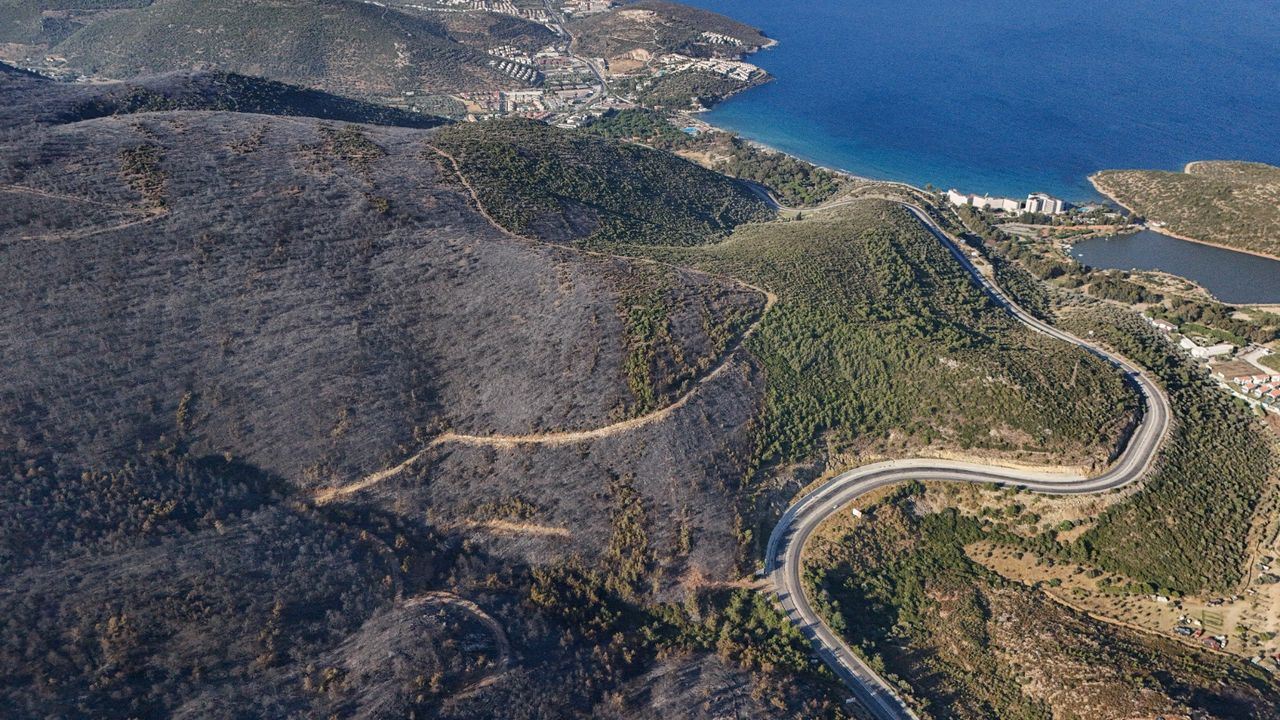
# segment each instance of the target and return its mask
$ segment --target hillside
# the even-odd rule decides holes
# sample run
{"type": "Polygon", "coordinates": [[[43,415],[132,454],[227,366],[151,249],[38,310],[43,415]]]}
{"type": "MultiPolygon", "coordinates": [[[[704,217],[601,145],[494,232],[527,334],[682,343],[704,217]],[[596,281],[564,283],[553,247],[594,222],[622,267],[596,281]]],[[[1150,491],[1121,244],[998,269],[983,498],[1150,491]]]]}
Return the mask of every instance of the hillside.
{"type": "MultiPolygon", "coordinates": [[[[615,238],[605,247],[736,277],[776,293],[779,301],[747,343],[770,377],[760,460],[798,461],[811,456],[824,436],[838,445],[861,445],[891,439],[907,447],[920,443],[991,453],[1030,462],[1101,464],[1124,434],[1137,402],[1118,374],[1088,353],[1059,346],[1025,329],[991,304],[942,246],[901,208],[885,201],[867,200],[792,222],[742,225],[723,243],[695,247],[651,246],[643,236],[615,238]],[[1082,397],[1094,398],[1093,403],[1071,402],[1082,397]]],[[[510,216],[526,202],[522,196],[493,194],[496,202],[508,201],[513,207],[490,207],[497,218],[510,216]]],[[[463,162],[463,171],[481,184],[485,175],[463,162]]]]}
{"type": "Polygon", "coordinates": [[[655,111],[642,109],[631,109],[605,114],[588,126],[589,131],[607,137],[623,139],[666,150],[728,175],[744,179],[764,186],[785,205],[796,207],[814,206],[857,184],[854,180],[787,155],[755,145],[727,132],[703,132],[695,137],[680,130],[655,111]]]}
{"type": "Polygon", "coordinates": [[[140,74],[193,69],[214,69],[258,76],[359,97],[398,95],[403,92],[436,93],[518,87],[524,84],[491,68],[488,55],[449,38],[448,28],[436,20],[350,0],[276,0],[266,3],[237,0],[215,3],[194,0],[161,0],[141,9],[99,17],[58,44],[51,52],[65,57],[71,66],[102,77],[125,78],[140,74]]]}
{"type": "MultiPolygon", "coordinates": [[[[147,113],[52,126],[7,147],[4,192],[15,200],[6,219],[10,270],[32,263],[47,274],[11,278],[10,288],[27,288],[105,273],[124,284],[77,283],[37,316],[10,307],[11,320],[42,338],[47,356],[72,355],[86,337],[102,336],[106,345],[149,354],[143,333],[197,325],[203,331],[148,362],[157,385],[111,371],[137,362],[116,352],[55,382],[32,353],[14,353],[12,391],[35,379],[47,390],[29,389],[31,399],[59,386],[85,388],[88,380],[108,381],[113,391],[158,403],[169,418],[185,392],[206,399],[211,422],[196,437],[218,452],[250,423],[256,432],[245,438],[275,459],[255,455],[240,445],[238,454],[289,478],[325,465],[323,455],[343,458],[336,471],[372,471],[394,443],[377,452],[357,425],[399,426],[405,443],[410,430],[442,425],[472,433],[522,433],[602,425],[637,401],[626,376],[625,313],[642,296],[693,316],[673,321],[691,334],[665,338],[683,364],[703,366],[718,324],[758,306],[757,294],[696,274],[599,256],[581,256],[503,236],[478,214],[447,163],[417,131],[357,127],[233,114],[147,113]],[[513,374],[508,379],[524,387],[484,387],[482,367],[543,367],[556,374],[574,363],[534,359],[537,352],[578,354],[581,348],[595,348],[568,397],[550,378],[513,374]],[[541,287],[541,278],[558,278],[542,289],[546,310],[526,294],[520,312],[530,318],[494,334],[479,320],[493,316],[512,287],[541,287]],[[309,385],[337,372],[351,380],[320,395],[285,392],[268,369],[273,363],[309,385]],[[331,447],[295,457],[291,443],[263,431],[272,424],[293,433],[301,419],[331,447]],[[159,314],[149,328],[131,321],[154,273],[174,276],[164,289],[175,300],[149,299],[159,314]],[[375,308],[386,308],[411,333],[389,337],[359,324],[375,308]],[[65,322],[95,307],[129,308],[131,314],[102,316],[93,331],[65,322]],[[289,353],[279,355],[268,335],[254,330],[270,318],[280,332],[295,333],[289,353]],[[434,337],[446,327],[480,336],[466,343],[434,337]],[[397,367],[402,387],[373,386],[388,367],[397,367]],[[459,293],[472,299],[465,305],[420,301],[459,293]],[[290,402],[323,401],[324,405],[289,407],[265,400],[277,396],[290,402]],[[323,327],[312,327],[309,308],[326,308],[323,327]],[[459,264],[470,271],[435,270],[418,278],[409,268],[451,268],[459,264]],[[308,279],[320,271],[342,281],[321,285],[308,279]],[[575,314],[549,311],[572,297],[575,314]],[[244,282],[264,284],[259,294],[236,289],[244,282]],[[87,247],[113,247],[109,256],[81,252],[87,247]],[[456,382],[448,379],[450,366],[468,368],[456,382]],[[224,395],[232,385],[260,396],[224,395]],[[517,256],[521,276],[503,267],[517,256]],[[558,323],[565,335],[532,321],[558,323]],[[441,239],[421,246],[422,232],[441,239]],[[234,312],[205,301],[236,304],[234,312]],[[329,435],[339,423],[351,431],[329,435]],[[477,254],[476,242],[495,256],[477,254]]],[[[75,415],[92,411],[100,423],[111,414],[96,401],[63,415],[43,410],[49,436],[70,444],[95,424],[75,415]]],[[[113,458],[112,445],[127,453],[150,420],[135,426],[128,400],[118,416],[132,431],[86,433],[101,453],[80,456],[87,463],[113,458]]],[[[645,391],[665,398],[682,374],[679,363],[645,391]]]]}
{"type": "MultiPolygon", "coordinates": [[[[736,277],[775,293],[779,299],[746,344],[765,371],[764,406],[750,461],[761,493],[759,511],[747,508],[745,539],[754,538],[792,491],[811,480],[812,465],[856,463],[866,456],[960,453],[1007,462],[1100,468],[1128,432],[1137,400],[1110,366],[1082,351],[1063,347],[1029,332],[989,302],[947,252],[904,211],[888,202],[869,200],[790,222],[742,225],[723,243],[685,248],[650,245],[644,236],[610,238],[603,247],[736,277]]],[[[462,170],[487,198],[494,217],[515,223],[530,200],[518,192],[487,191],[487,161],[471,166],[464,158],[462,170]]],[[[571,214],[563,211],[556,222],[567,223],[571,214]]]]}
{"type": "Polygon", "coordinates": [[[108,83],[51,85],[42,78],[0,63],[0,86],[10,103],[8,109],[0,109],[9,121],[6,125],[8,132],[29,124],[67,123],[103,117],[147,112],[193,110],[218,110],[286,116],[305,116],[335,121],[422,128],[434,127],[444,122],[440,118],[400,110],[255,77],[213,71],[197,72],[177,72],[108,83]]]}
{"type": "MultiPolygon", "coordinates": [[[[737,342],[762,311],[762,294],[729,278],[519,239],[490,224],[446,158],[432,149],[433,131],[226,112],[141,112],[70,121],[40,106],[74,107],[82,89],[6,73],[6,87],[31,82],[3,112],[43,119],[0,135],[1,254],[8,301],[0,312],[0,439],[5,519],[0,531],[0,665],[5,705],[29,716],[208,717],[300,715],[473,717],[503,706],[588,716],[605,691],[649,670],[655,653],[718,652],[713,638],[738,633],[718,614],[687,628],[654,614],[664,640],[623,646],[562,611],[552,592],[572,592],[573,582],[532,573],[572,554],[591,563],[632,556],[633,522],[642,522],[644,547],[669,568],[661,588],[691,577],[731,578],[735,564],[734,505],[762,379],[737,342]],[[317,505],[312,489],[341,486],[402,462],[427,446],[438,447],[445,465],[429,473],[430,502],[391,493],[384,511],[355,494],[317,505]],[[548,447],[546,455],[485,443],[484,436],[588,431],[632,418],[636,429],[548,447]]],[[[649,616],[635,604],[658,588],[610,597],[630,636],[649,616]]],[[[745,683],[763,664],[735,660],[694,687],[745,683]]],[[[644,191],[656,203],[676,202],[651,176],[644,191]]],[[[815,697],[809,684],[782,694],[815,697]]]]}
{"type": "Polygon", "coordinates": [[[0,279],[10,299],[0,310],[0,602],[0,699],[23,715],[133,717],[715,717],[732,709],[762,717],[846,718],[842,691],[770,600],[739,582],[759,556],[757,539],[792,493],[825,470],[880,456],[963,453],[1006,462],[1102,465],[1131,425],[1136,402],[1119,375],[1098,359],[1030,334],[979,292],[953,258],[898,205],[872,199],[782,223],[737,182],[660,152],[524,121],[410,128],[357,102],[337,108],[386,125],[334,122],[321,96],[237,76],[185,73],[88,88],[4,71],[0,115],[0,279]]]}
{"type": "Polygon", "coordinates": [[[1091,179],[1097,189],[1152,222],[1162,223],[1171,232],[1186,238],[1274,257],[1280,257],[1280,168],[1260,163],[1221,161],[1203,161],[1189,164],[1182,173],[1161,171],[1111,170],[1095,174],[1091,179]]]}
{"type": "Polygon", "coordinates": [[[719,14],[662,0],[641,0],[637,2],[622,4],[606,12],[590,15],[570,21],[567,28],[577,40],[577,50],[584,55],[609,59],[620,57],[635,51],[643,51],[655,56],[667,53],[675,53],[696,57],[737,57],[765,46],[769,41],[759,30],[719,14]]]}
{"type": "Polygon", "coordinates": [[[771,388],[766,400],[766,453],[791,462],[812,453],[821,437],[834,444],[901,453],[923,444],[1032,463],[1100,465],[1126,434],[1137,402],[1118,374],[1096,357],[1033,334],[996,307],[937,241],[903,207],[884,201],[868,200],[775,227],[749,226],[715,248],[707,265],[779,290],[779,311],[771,315],[749,344],[771,373],[771,388]]]}
{"type": "MultiPolygon", "coordinates": [[[[506,13],[479,11],[463,12],[429,12],[421,8],[431,6],[421,0],[387,0],[384,4],[410,14],[433,19],[446,27],[451,38],[463,44],[483,51],[500,46],[513,47],[531,54],[555,42],[558,37],[546,25],[506,13]]],[[[447,3],[440,3],[444,7],[449,7],[447,3]]]]}
{"type": "Polygon", "coordinates": [[[1113,720],[1143,717],[1268,718],[1280,711],[1280,686],[1264,671],[1243,661],[1105,624],[1049,600],[1040,589],[1007,581],[966,556],[965,547],[991,534],[992,518],[963,515],[929,498],[922,487],[907,486],[863,507],[862,519],[833,519],[809,549],[806,580],[829,622],[890,675],[903,683],[925,718],[1023,718],[1084,717],[1113,720]]]}
{"type": "Polygon", "coordinates": [[[687,69],[627,83],[626,87],[645,107],[681,109],[698,109],[710,107],[733,95],[766,82],[770,77],[762,73],[758,73],[748,80],[742,80],[711,72],[705,72],[694,69],[687,69]]]}
{"type": "Polygon", "coordinates": [[[149,5],[152,0],[0,0],[0,43],[19,45],[35,45],[47,47],[61,41],[95,18],[117,11],[135,9],[149,5]]]}

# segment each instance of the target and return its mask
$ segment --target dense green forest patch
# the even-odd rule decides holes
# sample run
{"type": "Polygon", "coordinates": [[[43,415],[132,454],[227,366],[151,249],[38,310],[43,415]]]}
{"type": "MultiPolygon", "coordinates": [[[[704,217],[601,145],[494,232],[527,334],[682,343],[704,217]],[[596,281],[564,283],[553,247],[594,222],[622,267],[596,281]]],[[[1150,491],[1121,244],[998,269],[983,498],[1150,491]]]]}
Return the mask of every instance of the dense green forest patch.
{"type": "Polygon", "coordinates": [[[1101,568],[1121,572],[1135,580],[1176,592],[1226,591],[1238,584],[1244,572],[1251,522],[1276,466],[1268,440],[1254,420],[1207,378],[1179,356],[1169,344],[1138,318],[1113,311],[1101,311],[1070,319],[1067,327],[1090,333],[1153,370],[1169,394],[1176,424],[1155,471],[1134,496],[1107,510],[1072,549],[1074,555],[1083,556],[1101,568]]]}
{"type": "Polygon", "coordinates": [[[632,145],[621,144],[528,121],[496,121],[443,128],[434,137],[435,145],[459,159],[465,176],[479,194],[487,210],[509,230],[554,242],[568,242],[580,237],[585,244],[620,243],[667,245],[691,245],[720,237],[740,224],[769,217],[766,205],[739,183],[671,155],[632,145]]]}
{"type": "Polygon", "coordinates": [[[708,107],[718,103],[732,95],[755,86],[757,81],[742,81],[715,73],[690,69],[666,74],[653,78],[645,78],[627,89],[635,95],[638,101],[648,106],[681,109],[708,107]]]}
{"type": "Polygon", "coordinates": [[[1112,308],[1098,307],[1068,315],[1064,325],[1078,334],[1089,334],[1151,369],[1169,395],[1175,423],[1153,470],[1133,494],[1107,507],[1081,535],[1062,542],[1053,528],[1031,536],[998,527],[991,539],[1044,555],[1087,564],[1130,578],[1133,592],[1171,594],[1228,593],[1243,580],[1251,543],[1251,531],[1277,466],[1270,439],[1252,417],[1139,318],[1112,308]]]}
{"type": "Polygon", "coordinates": [[[1059,462],[1104,461],[1118,441],[1137,402],[1119,374],[1093,355],[1035,336],[992,304],[948,253],[910,214],[890,202],[868,201],[799,221],[745,227],[726,242],[705,249],[667,252],[666,257],[738,277],[778,293],[779,301],[747,344],[766,369],[768,384],[756,458],[759,463],[792,462],[811,456],[825,440],[845,446],[898,433],[919,444],[1059,462]]]}

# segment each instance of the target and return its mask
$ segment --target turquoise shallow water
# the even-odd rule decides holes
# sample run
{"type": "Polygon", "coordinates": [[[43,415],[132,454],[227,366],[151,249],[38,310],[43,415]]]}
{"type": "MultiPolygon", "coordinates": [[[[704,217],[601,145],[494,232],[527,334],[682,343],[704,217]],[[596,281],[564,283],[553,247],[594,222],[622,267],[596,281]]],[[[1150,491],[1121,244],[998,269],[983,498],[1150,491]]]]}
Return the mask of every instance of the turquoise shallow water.
{"type": "Polygon", "coordinates": [[[772,84],[736,96],[707,115],[708,121],[821,164],[869,176],[996,194],[1020,195],[1039,190],[1076,200],[1097,198],[1086,177],[1100,168],[1176,168],[1197,159],[1246,159],[1280,164],[1280,3],[1275,0],[1128,0],[1072,0],[955,2],[946,0],[684,0],[762,28],[781,45],[752,59],[777,77],[772,84]]]}

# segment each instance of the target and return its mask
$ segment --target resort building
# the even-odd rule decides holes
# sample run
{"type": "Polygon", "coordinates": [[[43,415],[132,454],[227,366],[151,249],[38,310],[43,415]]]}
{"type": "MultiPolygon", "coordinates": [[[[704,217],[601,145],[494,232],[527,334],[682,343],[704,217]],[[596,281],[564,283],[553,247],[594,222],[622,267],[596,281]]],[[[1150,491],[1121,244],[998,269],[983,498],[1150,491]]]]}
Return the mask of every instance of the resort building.
{"type": "Polygon", "coordinates": [[[1020,203],[1014,199],[994,197],[983,196],[985,197],[974,199],[974,205],[977,207],[1001,211],[1008,213],[1015,213],[1019,211],[1020,207],[1020,203]]]}
{"type": "Polygon", "coordinates": [[[1008,213],[1017,213],[1022,205],[1015,199],[986,196],[968,195],[962,194],[951,188],[947,193],[947,198],[950,203],[957,206],[966,205],[982,209],[988,209],[1002,211],[1008,213]]]}
{"type": "Polygon", "coordinates": [[[1065,203],[1061,200],[1053,197],[1044,193],[1033,193],[1028,196],[1024,206],[1026,212],[1054,215],[1061,214],[1064,210],[1065,203]]]}
{"type": "Polygon", "coordinates": [[[963,194],[954,189],[949,189],[946,194],[947,199],[952,205],[961,206],[966,205],[981,209],[987,209],[1001,211],[1008,213],[1017,213],[1021,211],[1054,215],[1063,213],[1065,208],[1065,202],[1043,193],[1031,193],[1024,203],[1014,199],[1008,198],[963,194]]]}

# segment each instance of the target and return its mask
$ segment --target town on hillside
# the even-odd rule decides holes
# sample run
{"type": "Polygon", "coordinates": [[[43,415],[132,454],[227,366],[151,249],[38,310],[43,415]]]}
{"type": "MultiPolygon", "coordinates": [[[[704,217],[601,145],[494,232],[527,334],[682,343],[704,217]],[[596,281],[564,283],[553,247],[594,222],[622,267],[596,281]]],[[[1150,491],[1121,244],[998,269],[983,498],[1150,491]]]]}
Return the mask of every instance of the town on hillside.
{"type": "MultiPolygon", "coordinates": [[[[768,80],[768,73],[740,58],[764,46],[754,41],[711,29],[688,28],[691,20],[667,17],[652,9],[626,7],[613,0],[437,0],[411,6],[418,12],[464,12],[509,14],[544,25],[554,36],[554,41],[533,52],[500,43],[486,49],[492,66],[519,83],[508,89],[461,92],[448,98],[460,102],[458,118],[471,121],[502,117],[525,117],[564,127],[580,127],[607,113],[643,106],[673,105],[676,109],[698,108],[768,80]],[[651,36],[650,40],[615,43],[614,30],[629,38],[636,34],[651,36]],[[586,17],[596,16],[591,26],[584,29],[579,21],[586,17]],[[581,48],[606,50],[599,56],[592,56],[581,48]],[[596,33],[606,34],[605,42],[597,42],[596,33]],[[659,39],[666,32],[672,39],[659,39]]],[[[385,98],[388,104],[414,111],[423,111],[414,91],[405,91],[401,97],[385,98]]]]}
{"type": "MultiPolygon", "coordinates": [[[[432,85],[432,78],[397,77],[394,87],[362,94],[362,98],[403,110],[470,121],[502,117],[524,117],[563,127],[579,127],[609,112],[642,106],[683,110],[705,108],[726,97],[770,80],[768,73],[741,58],[774,43],[754,29],[713,13],[661,1],[624,3],[613,0],[362,0],[364,4],[400,13],[407,18],[437,21],[445,34],[440,39],[452,47],[440,60],[458,72],[447,89],[432,85]],[[495,23],[507,29],[501,33],[476,32],[495,23]]],[[[52,45],[37,57],[22,54],[22,46],[0,44],[0,60],[58,80],[85,82],[111,81],[112,76],[95,74],[52,45]]],[[[49,11],[47,21],[73,22],[89,11],[49,11]]],[[[251,51],[223,62],[224,68],[237,72],[237,62],[254,62],[251,51]]],[[[411,62],[412,51],[397,41],[404,61],[411,62]]]]}

